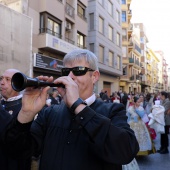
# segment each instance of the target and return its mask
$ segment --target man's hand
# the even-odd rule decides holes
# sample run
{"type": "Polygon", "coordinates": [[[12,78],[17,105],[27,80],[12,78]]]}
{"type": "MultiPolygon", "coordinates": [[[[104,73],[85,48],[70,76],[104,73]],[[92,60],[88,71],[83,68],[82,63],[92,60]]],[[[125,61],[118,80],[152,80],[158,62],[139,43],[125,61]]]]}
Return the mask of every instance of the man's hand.
{"type": "MultiPolygon", "coordinates": [[[[43,108],[46,102],[47,97],[47,93],[50,88],[49,86],[47,87],[39,88],[29,87],[24,90],[22,101],[22,107],[18,115],[18,121],[21,123],[27,123],[33,120],[35,115],[43,108]]],[[[51,82],[53,81],[53,77],[50,77],[50,78],[46,76],[39,76],[38,79],[41,80],[51,82]]]]}
{"type": "Polygon", "coordinates": [[[60,77],[53,82],[56,83],[61,83],[65,85],[65,88],[58,87],[57,89],[60,94],[62,97],[64,101],[68,107],[71,107],[74,102],[79,98],[79,90],[78,86],[72,78],[68,76],[62,76],[64,77],[60,77]]]}

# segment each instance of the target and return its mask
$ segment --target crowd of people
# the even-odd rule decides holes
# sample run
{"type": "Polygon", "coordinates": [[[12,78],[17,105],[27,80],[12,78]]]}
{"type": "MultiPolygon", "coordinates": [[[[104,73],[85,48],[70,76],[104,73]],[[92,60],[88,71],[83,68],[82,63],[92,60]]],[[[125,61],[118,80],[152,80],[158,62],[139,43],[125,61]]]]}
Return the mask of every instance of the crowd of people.
{"type": "MultiPolygon", "coordinates": [[[[141,93],[136,93],[138,94],[131,93],[127,94],[126,92],[118,91],[120,92],[115,92],[110,96],[108,98],[107,102],[118,102],[124,104],[124,105],[126,109],[126,114],[128,118],[127,122],[128,122],[131,128],[134,132],[139,144],[139,151],[137,155],[147,155],[156,153],[165,154],[169,153],[168,146],[169,148],[169,141],[168,137],[170,125],[170,93],[163,91],[151,94],[152,93],[145,93],[147,94],[141,93]],[[160,148],[155,149],[154,142],[154,138],[155,140],[157,135],[160,135],[160,148]]],[[[127,165],[132,169],[133,169],[132,166],[137,168],[135,169],[139,169],[139,168],[134,158],[134,161],[127,165]]],[[[101,97],[104,91],[103,89],[100,94],[101,97]]],[[[126,169],[125,166],[124,169],[126,169]]]]}

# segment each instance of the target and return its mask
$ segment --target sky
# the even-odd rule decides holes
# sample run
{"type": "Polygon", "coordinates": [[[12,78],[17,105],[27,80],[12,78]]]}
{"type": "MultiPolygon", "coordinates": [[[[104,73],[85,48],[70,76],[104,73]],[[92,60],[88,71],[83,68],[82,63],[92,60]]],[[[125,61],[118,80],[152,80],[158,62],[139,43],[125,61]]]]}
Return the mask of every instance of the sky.
{"type": "Polygon", "coordinates": [[[170,66],[170,0],[132,0],[131,5],[132,13],[132,17],[131,22],[134,23],[134,22],[139,23],[143,23],[145,27],[147,36],[149,41],[148,46],[150,48],[153,50],[160,50],[164,52],[164,56],[169,66],[170,66]]]}

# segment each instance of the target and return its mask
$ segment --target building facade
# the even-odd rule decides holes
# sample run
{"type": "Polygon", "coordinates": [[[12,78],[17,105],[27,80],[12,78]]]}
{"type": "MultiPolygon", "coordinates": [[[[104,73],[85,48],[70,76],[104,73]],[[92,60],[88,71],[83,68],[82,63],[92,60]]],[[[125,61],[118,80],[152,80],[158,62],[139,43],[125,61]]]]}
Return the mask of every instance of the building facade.
{"type": "Polygon", "coordinates": [[[82,0],[21,0],[4,0],[3,3],[9,7],[14,9],[19,12],[29,16],[33,19],[32,44],[32,62],[33,60],[32,76],[35,77],[41,74],[56,78],[60,76],[61,69],[63,65],[62,61],[65,54],[74,49],[82,48],[89,49],[95,53],[99,61],[99,69],[101,73],[101,77],[94,91],[98,94],[102,89],[107,90],[109,95],[114,91],[117,91],[119,86],[119,78],[122,73],[122,61],[121,38],[122,34],[121,23],[121,4],[120,0],[115,1],[111,0],[106,2],[103,0],[94,1],[82,0]]]}
{"type": "Polygon", "coordinates": [[[107,1],[105,0],[98,0],[94,1],[88,1],[88,33],[87,42],[88,46],[87,47],[97,55],[99,60],[99,67],[101,75],[100,79],[98,83],[98,91],[100,92],[102,89],[107,90],[109,95],[113,92],[118,91],[119,89],[119,78],[122,74],[122,43],[121,39],[122,35],[121,20],[121,2],[117,0],[118,1],[112,0],[107,1]]]}

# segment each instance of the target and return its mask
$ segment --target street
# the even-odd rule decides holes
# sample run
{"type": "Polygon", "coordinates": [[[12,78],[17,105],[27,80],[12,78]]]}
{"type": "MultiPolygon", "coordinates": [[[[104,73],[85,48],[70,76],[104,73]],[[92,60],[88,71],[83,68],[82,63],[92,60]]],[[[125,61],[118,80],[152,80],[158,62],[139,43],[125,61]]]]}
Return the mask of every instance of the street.
{"type": "MultiPolygon", "coordinates": [[[[138,156],[136,159],[138,163],[140,170],[147,170],[145,169],[152,170],[166,170],[170,169],[170,153],[166,154],[162,154],[156,153],[154,154],[153,154],[146,156],[138,156]]],[[[155,140],[154,141],[156,149],[159,149],[160,145],[160,134],[157,134],[157,136],[155,140]]],[[[170,134],[169,136],[169,143],[170,141],[170,134]]],[[[169,148],[169,153],[170,151],[170,146],[169,148]]]]}

